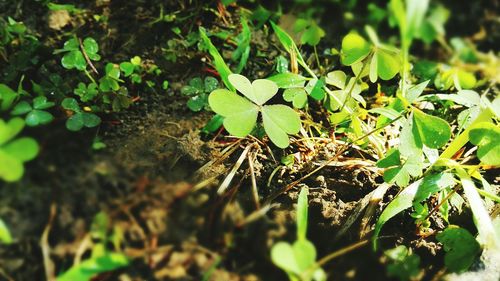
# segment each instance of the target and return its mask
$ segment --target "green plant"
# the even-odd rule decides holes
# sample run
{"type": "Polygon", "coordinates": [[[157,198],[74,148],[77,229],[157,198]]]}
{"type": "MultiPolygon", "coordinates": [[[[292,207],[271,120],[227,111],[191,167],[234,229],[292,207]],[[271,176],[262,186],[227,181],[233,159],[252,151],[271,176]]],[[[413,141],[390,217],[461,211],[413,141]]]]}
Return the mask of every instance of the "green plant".
{"type": "Polygon", "coordinates": [[[208,99],[211,107],[214,111],[224,117],[224,126],[229,133],[239,137],[244,137],[251,133],[257,122],[258,113],[261,112],[265,131],[273,143],[281,148],[286,148],[289,144],[288,134],[295,134],[299,132],[301,125],[299,116],[294,110],[287,106],[283,105],[263,105],[277,93],[278,87],[274,82],[264,79],[260,79],[256,80],[252,83],[244,76],[237,74],[231,74],[228,78],[231,84],[247,98],[242,97],[231,91],[226,89],[219,89],[214,91],[210,94],[208,99]]]}
{"type": "Polygon", "coordinates": [[[77,38],[72,38],[65,42],[63,49],[61,49],[54,51],[54,54],[65,53],[61,61],[62,66],[68,69],[76,69],[82,71],[86,71],[87,66],[91,59],[93,61],[99,61],[101,58],[99,54],[98,55],[99,47],[96,41],[92,37],[87,37],[82,42],[77,38]]]}
{"type": "Polygon", "coordinates": [[[13,118],[6,122],[0,118],[0,164],[0,178],[8,182],[13,182],[19,180],[24,173],[24,163],[35,158],[38,153],[39,149],[37,142],[33,139],[28,137],[14,138],[23,130],[25,123],[21,118],[13,118]]]}
{"type": "Polygon", "coordinates": [[[466,229],[450,226],[436,236],[436,239],[443,244],[445,252],[445,265],[450,272],[462,272],[466,271],[477,257],[481,250],[480,245],[470,233],[466,229]]]}
{"type": "Polygon", "coordinates": [[[90,257],[73,266],[58,276],[56,281],[89,281],[94,279],[98,274],[115,270],[126,266],[130,263],[130,259],[124,254],[118,251],[121,241],[123,238],[118,228],[115,228],[111,234],[109,230],[110,224],[110,220],[107,214],[101,212],[95,216],[91,226],[90,234],[94,242],[93,243],[92,252],[90,257]],[[114,245],[115,251],[109,250],[107,247],[108,244],[114,245]]]}
{"type": "Polygon", "coordinates": [[[202,109],[209,110],[208,103],[208,94],[218,88],[219,84],[218,80],[215,77],[207,76],[203,81],[200,77],[196,77],[190,80],[189,84],[181,88],[181,94],[191,97],[190,98],[187,103],[187,107],[191,110],[195,112],[201,111],[202,109]]]}
{"type": "Polygon", "coordinates": [[[402,245],[385,251],[384,254],[391,262],[387,267],[387,273],[389,277],[398,277],[402,281],[413,280],[417,277],[420,272],[420,257],[416,254],[412,253],[410,249],[402,245]]]}
{"type": "Polygon", "coordinates": [[[316,247],[306,238],[308,219],[308,190],[304,187],[300,193],[298,198],[296,218],[297,228],[297,240],[292,244],[282,241],[273,245],[271,249],[271,258],[274,264],[286,272],[291,281],[317,281],[326,280],[326,274],[316,261],[316,247]]]}
{"type": "Polygon", "coordinates": [[[26,115],[25,119],[26,125],[31,126],[36,126],[49,124],[54,119],[53,115],[45,110],[53,107],[56,103],[48,101],[47,97],[43,96],[33,98],[31,105],[29,101],[22,101],[16,104],[12,110],[11,115],[26,115]]]}
{"type": "Polygon", "coordinates": [[[10,231],[7,226],[1,218],[0,219],[0,243],[6,244],[10,244],[13,240],[10,231]]]}
{"type": "Polygon", "coordinates": [[[90,128],[98,126],[101,122],[100,117],[94,114],[89,112],[85,112],[85,111],[81,109],[77,101],[73,98],[66,98],[62,101],[61,106],[65,109],[72,112],[72,115],[67,119],[66,124],[66,129],[73,131],[78,131],[85,127],[90,128]]]}

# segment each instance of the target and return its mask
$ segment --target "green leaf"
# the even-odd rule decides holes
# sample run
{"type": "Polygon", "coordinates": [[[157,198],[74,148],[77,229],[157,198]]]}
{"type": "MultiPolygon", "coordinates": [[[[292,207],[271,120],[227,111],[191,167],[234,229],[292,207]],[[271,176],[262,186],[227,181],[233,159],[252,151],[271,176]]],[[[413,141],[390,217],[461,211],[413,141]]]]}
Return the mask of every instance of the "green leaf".
{"type": "Polygon", "coordinates": [[[305,83],[306,79],[305,77],[299,74],[296,74],[288,72],[286,73],[281,73],[267,78],[267,80],[273,81],[277,84],[278,88],[286,89],[291,88],[296,88],[303,87],[305,83]]]}
{"type": "Polygon", "coordinates": [[[119,66],[121,71],[123,72],[125,77],[127,77],[131,75],[134,71],[135,67],[135,65],[130,62],[121,62],[119,66]]]}
{"type": "Polygon", "coordinates": [[[382,227],[389,220],[395,216],[408,208],[412,207],[414,197],[422,180],[418,180],[410,185],[404,189],[389,203],[380,216],[375,226],[374,233],[372,239],[374,249],[377,249],[378,245],[378,241],[377,240],[382,227]]]}
{"type": "Polygon", "coordinates": [[[211,118],[207,124],[203,127],[202,132],[207,133],[212,133],[216,131],[223,125],[224,117],[218,114],[216,114],[211,118]]]}
{"type": "Polygon", "coordinates": [[[25,119],[27,125],[32,127],[40,125],[44,125],[48,124],[54,120],[54,118],[52,114],[46,111],[34,109],[30,112],[27,115],[25,119]]]}
{"type": "Polygon", "coordinates": [[[271,250],[271,259],[276,266],[287,272],[290,272],[298,275],[301,271],[299,267],[298,263],[295,258],[295,254],[294,250],[290,244],[286,242],[279,242],[274,244],[271,250]]]}
{"type": "Polygon", "coordinates": [[[343,71],[337,70],[338,71],[333,71],[328,73],[326,77],[325,82],[330,85],[332,85],[340,89],[345,89],[346,82],[347,78],[345,73],[343,71]]]}
{"type": "Polygon", "coordinates": [[[16,117],[11,119],[7,123],[1,119],[0,120],[0,146],[1,146],[6,143],[12,139],[24,128],[25,124],[24,120],[20,118],[16,117]]]}
{"type": "Polygon", "coordinates": [[[397,277],[401,280],[413,280],[413,278],[417,277],[420,272],[420,257],[414,253],[410,255],[408,251],[405,246],[401,245],[393,249],[389,250],[384,253],[392,258],[393,262],[387,265],[387,273],[389,277],[397,277]],[[390,251],[394,251],[396,250],[399,252],[388,252],[390,251]],[[400,249],[403,249],[407,251],[400,251],[400,249]]]}
{"type": "Polygon", "coordinates": [[[188,108],[194,112],[198,112],[202,110],[208,103],[208,96],[205,94],[200,94],[202,95],[197,95],[190,98],[187,103],[188,108]]]}
{"type": "Polygon", "coordinates": [[[341,58],[343,64],[349,66],[364,59],[370,52],[371,46],[364,38],[359,35],[354,33],[350,33],[344,37],[342,41],[341,58]]]}
{"type": "Polygon", "coordinates": [[[82,112],[81,115],[82,115],[83,125],[86,127],[90,128],[95,127],[101,123],[101,121],[100,117],[92,113],[84,112],[82,112]]]}
{"type": "Polygon", "coordinates": [[[407,93],[406,98],[410,104],[411,103],[414,102],[423,92],[424,90],[427,86],[430,80],[428,80],[413,86],[409,88],[407,93]]]}
{"type": "Polygon", "coordinates": [[[33,99],[33,108],[41,110],[50,108],[54,106],[56,104],[53,102],[49,102],[45,96],[39,96],[33,99]]]}
{"type": "Polygon", "coordinates": [[[384,158],[377,161],[376,166],[380,168],[388,168],[394,166],[400,165],[400,154],[398,149],[392,149],[390,150],[389,150],[384,158]]]}
{"type": "Polygon", "coordinates": [[[496,166],[496,165],[500,165],[500,128],[496,125],[489,122],[484,122],[477,124],[474,128],[470,130],[469,135],[470,142],[478,146],[477,154],[479,158],[484,164],[496,166]]]}
{"type": "Polygon", "coordinates": [[[21,162],[25,162],[34,159],[39,152],[39,148],[38,144],[33,138],[23,137],[10,142],[0,148],[3,152],[13,157],[21,162]]]}
{"type": "Polygon", "coordinates": [[[452,272],[464,272],[469,268],[477,257],[481,250],[479,243],[476,240],[466,229],[453,227],[449,227],[435,237],[437,240],[442,243],[446,252],[445,257],[445,266],[452,272]]]}
{"type": "Polygon", "coordinates": [[[64,55],[61,61],[62,66],[67,69],[71,69],[76,68],[76,69],[81,71],[85,70],[85,69],[87,65],[86,61],[83,55],[79,50],[75,50],[68,53],[64,55]]]}
{"type": "Polygon", "coordinates": [[[292,247],[297,264],[300,272],[304,272],[309,269],[315,264],[316,258],[317,253],[314,245],[309,241],[305,239],[302,239],[295,241],[292,247]]]}
{"type": "Polygon", "coordinates": [[[0,242],[4,244],[8,244],[12,243],[13,240],[9,230],[2,219],[0,219],[0,242]]]}
{"type": "Polygon", "coordinates": [[[390,183],[396,183],[398,186],[403,187],[407,186],[409,184],[411,176],[416,177],[420,176],[422,170],[422,166],[421,162],[417,159],[413,158],[409,158],[404,164],[399,166],[388,169],[384,172],[383,179],[384,177],[385,182],[390,183]]]}
{"type": "Polygon", "coordinates": [[[96,257],[92,257],[72,267],[67,271],[61,275],[57,277],[57,281],[89,281],[99,274],[106,272],[112,271],[122,267],[127,266],[130,262],[126,255],[119,253],[104,253],[106,254],[96,257]]]}
{"type": "Polygon", "coordinates": [[[204,28],[200,26],[199,30],[200,36],[208,51],[212,57],[214,61],[213,61],[216,69],[227,88],[233,91],[235,90],[231,83],[230,83],[228,78],[231,73],[231,71],[220,54],[217,49],[212,43],[208,36],[207,36],[204,28]]]}
{"type": "Polygon", "coordinates": [[[83,42],[83,46],[85,51],[89,56],[93,54],[97,54],[98,50],[99,52],[99,47],[97,43],[94,38],[88,37],[86,38],[85,38],[83,42]]]}
{"type": "Polygon", "coordinates": [[[294,108],[302,109],[307,103],[307,96],[308,96],[304,88],[289,88],[284,91],[283,96],[284,100],[288,102],[292,102],[294,108]]]}
{"type": "Polygon", "coordinates": [[[251,133],[257,121],[257,117],[259,109],[257,106],[246,99],[240,96],[235,93],[225,89],[219,89],[212,92],[208,97],[209,104],[213,111],[222,116],[225,117],[224,122],[224,126],[230,134],[240,137],[244,137],[251,133]]]}
{"type": "Polygon", "coordinates": [[[296,213],[297,219],[297,240],[306,240],[307,231],[308,213],[308,189],[306,188],[302,188],[300,192],[297,204],[297,215],[296,213]]]}
{"type": "Polygon", "coordinates": [[[2,165],[0,165],[0,178],[8,182],[12,182],[17,181],[21,178],[24,173],[24,170],[23,163],[14,157],[6,153],[2,150],[0,148],[0,163],[2,163],[2,165]]]}
{"type": "Polygon", "coordinates": [[[219,87],[219,82],[216,78],[211,76],[207,76],[204,80],[204,91],[205,93],[209,93],[215,90],[219,87]]]}
{"type": "Polygon", "coordinates": [[[262,108],[263,123],[266,133],[274,144],[280,148],[284,148],[288,147],[289,143],[288,134],[295,134],[299,132],[301,125],[300,119],[297,113],[291,108],[284,105],[270,105],[264,106],[262,108]]]}
{"type": "Polygon", "coordinates": [[[81,113],[76,113],[67,119],[66,124],[66,128],[71,131],[78,131],[82,129],[84,125],[83,116],[81,113]]]}
{"type": "Polygon", "coordinates": [[[429,115],[419,110],[415,109],[413,117],[414,125],[417,129],[423,144],[430,148],[439,148],[445,145],[449,140],[451,136],[451,130],[450,126],[447,122],[440,118],[429,115]]]}
{"type": "Polygon", "coordinates": [[[81,110],[79,106],[77,101],[73,98],[65,98],[61,103],[61,105],[64,109],[69,110],[76,112],[80,112],[81,110]]]}
{"type": "Polygon", "coordinates": [[[33,109],[31,105],[26,101],[21,101],[12,109],[11,114],[14,115],[23,115],[29,112],[33,109]]]}
{"type": "Polygon", "coordinates": [[[424,177],[422,182],[419,186],[416,194],[414,199],[414,203],[418,203],[423,201],[430,197],[431,195],[440,191],[446,188],[451,187],[455,185],[454,177],[451,173],[447,173],[443,172],[445,173],[441,173],[424,177]]]}
{"type": "Polygon", "coordinates": [[[314,80],[310,80],[310,81],[306,87],[306,91],[308,91],[310,96],[314,99],[320,101],[318,100],[322,100],[325,96],[325,92],[323,89],[323,88],[325,84],[323,80],[319,79],[312,79],[314,80]]]}
{"type": "Polygon", "coordinates": [[[313,21],[309,27],[305,29],[301,37],[301,43],[303,44],[307,44],[311,46],[315,46],[319,44],[320,40],[326,35],[325,31],[320,27],[313,21]]]}
{"type": "Polygon", "coordinates": [[[258,105],[262,105],[274,96],[278,91],[278,86],[272,81],[265,79],[259,79],[255,80],[251,83],[246,77],[238,74],[231,74],[228,78],[232,85],[240,92],[249,99],[258,105]]]}
{"type": "Polygon", "coordinates": [[[14,91],[9,87],[7,85],[3,84],[0,83],[0,111],[5,111],[10,108],[13,103],[17,98],[18,97],[18,93],[14,91]]]}
{"type": "Polygon", "coordinates": [[[378,49],[374,54],[377,58],[376,62],[377,64],[377,73],[379,77],[383,80],[390,80],[400,71],[401,67],[401,63],[400,58],[398,55],[390,53],[382,49],[378,49]]]}
{"type": "Polygon", "coordinates": [[[400,135],[400,141],[399,150],[402,155],[410,159],[420,159],[422,154],[422,150],[423,146],[421,138],[416,126],[414,125],[415,121],[410,116],[403,124],[400,135]]]}

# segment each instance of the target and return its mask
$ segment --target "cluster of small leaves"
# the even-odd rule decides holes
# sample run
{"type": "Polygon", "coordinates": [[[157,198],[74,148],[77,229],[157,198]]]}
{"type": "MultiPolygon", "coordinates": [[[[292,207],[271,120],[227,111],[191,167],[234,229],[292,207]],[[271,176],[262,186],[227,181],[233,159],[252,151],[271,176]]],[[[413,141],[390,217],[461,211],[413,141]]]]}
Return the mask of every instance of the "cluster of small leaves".
{"type": "Polygon", "coordinates": [[[76,38],[72,38],[64,43],[63,49],[55,50],[53,54],[64,53],[64,55],[61,61],[62,66],[67,69],[76,69],[82,71],[86,70],[87,66],[87,62],[86,57],[90,60],[95,61],[99,61],[101,58],[99,54],[98,55],[99,47],[96,41],[92,37],[87,37],[81,42],[76,38]],[[83,54],[82,50],[85,52],[83,54]]]}
{"type": "Polygon", "coordinates": [[[47,97],[43,96],[39,96],[32,100],[32,104],[28,101],[22,101],[16,104],[16,106],[12,109],[11,114],[14,115],[26,115],[25,119],[26,125],[33,127],[36,126],[49,124],[54,118],[52,114],[45,110],[54,106],[56,103],[48,101],[47,97]]]}
{"type": "Polygon", "coordinates": [[[190,97],[187,103],[187,107],[194,112],[198,112],[202,110],[210,110],[208,103],[208,95],[213,91],[219,87],[219,82],[215,77],[207,76],[203,81],[201,77],[196,77],[190,80],[189,84],[181,88],[181,94],[190,97]]]}

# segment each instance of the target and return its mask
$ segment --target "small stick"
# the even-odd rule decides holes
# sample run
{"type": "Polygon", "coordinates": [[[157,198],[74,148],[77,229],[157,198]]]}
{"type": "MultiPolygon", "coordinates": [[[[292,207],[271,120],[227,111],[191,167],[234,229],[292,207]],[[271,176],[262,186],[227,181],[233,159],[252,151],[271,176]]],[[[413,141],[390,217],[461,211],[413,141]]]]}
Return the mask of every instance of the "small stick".
{"type": "Polygon", "coordinates": [[[83,54],[86,61],[94,72],[98,75],[99,75],[98,71],[97,70],[94,65],[93,65],[84,48],[81,38],[78,38],[79,42],[80,48],[83,54]]]}
{"type": "Polygon", "coordinates": [[[255,175],[253,163],[256,157],[252,157],[254,156],[252,155],[248,157],[247,156],[250,171],[252,186],[252,193],[255,204],[257,210],[260,209],[259,197],[258,192],[255,175]]]}
{"type": "Polygon", "coordinates": [[[51,251],[49,241],[48,241],[51,228],[56,215],[57,208],[55,203],[51,203],[50,210],[49,220],[43,232],[42,236],[40,240],[40,245],[42,252],[46,278],[47,281],[56,281],[55,272],[55,266],[53,262],[50,257],[50,253],[51,251]]]}

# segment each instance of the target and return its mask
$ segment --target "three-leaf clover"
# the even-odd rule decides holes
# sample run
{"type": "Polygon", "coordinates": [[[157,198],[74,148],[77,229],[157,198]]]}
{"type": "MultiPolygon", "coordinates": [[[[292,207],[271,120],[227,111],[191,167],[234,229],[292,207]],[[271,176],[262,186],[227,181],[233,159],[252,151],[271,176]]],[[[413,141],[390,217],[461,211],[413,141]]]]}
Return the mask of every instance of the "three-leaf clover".
{"type": "Polygon", "coordinates": [[[120,79],[120,70],[119,66],[111,63],[108,63],[105,68],[105,74],[99,81],[99,89],[104,92],[118,91],[120,88],[119,82],[123,82],[124,81],[120,79]]]}
{"type": "MultiPolygon", "coordinates": [[[[62,66],[67,69],[71,69],[75,68],[82,71],[86,69],[87,63],[85,57],[80,48],[80,44],[78,38],[73,38],[65,42],[63,49],[57,50],[53,53],[66,53],[63,57],[61,61],[62,66]]],[[[89,59],[95,61],[99,61],[101,57],[98,53],[99,47],[96,41],[92,37],[88,37],[83,40],[82,47],[89,59]]]]}
{"type": "Polygon", "coordinates": [[[37,143],[33,138],[23,137],[14,139],[24,127],[25,123],[21,118],[16,117],[7,122],[1,119],[0,120],[0,164],[0,178],[6,181],[11,182],[19,180],[22,176],[24,172],[24,162],[31,160],[38,154],[39,148],[37,143]]]}
{"type": "Polygon", "coordinates": [[[230,74],[229,79],[230,83],[247,98],[244,98],[237,94],[226,89],[217,89],[210,94],[208,99],[211,107],[215,112],[225,117],[223,124],[227,131],[233,135],[240,137],[244,137],[251,133],[257,122],[257,118],[260,111],[262,115],[263,125],[266,133],[274,144],[281,148],[286,148],[289,144],[288,134],[295,134],[299,132],[301,125],[300,119],[297,113],[290,107],[283,105],[263,105],[269,100],[278,92],[278,86],[272,81],[264,79],[260,79],[256,80],[252,83],[244,76],[237,74],[230,74]]]}
{"type": "Polygon", "coordinates": [[[27,101],[22,101],[17,104],[12,110],[11,115],[22,115],[27,114],[25,118],[26,125],[33,127],[35,126],[48,124],[54,119],[53,115],[45,110],[54,106],[56,104],[53,102],[49,102],[45,96],[39,96],[32,100],[33,104],[31,104],[27,101]]]}
{"type": "Polygon", "coordinates": [[[181,88],[181,94],[187,96],[191,96],[187,103],[188,108],[193,111],[196,112],[208,107],[208,94],[213,91],[219,86],[219,82],[215,77],[207,76],[203,81],[200,77],[196,77],[190,80],[189,84],[181,88]]]}
{"type": "Polygon", "coordinates": [[[73,98],[65,98],[61,104],[64,109],[69,110],[75,112],[66,122],[66,128],[71,131],[79,131],[84,127],[91,128],[100,125],[101,121],[100,117],[92,113],[83,111],[80,107],[77,101],[73,98]]]}
{"type": "Polygon", "coordinates": [[[80,97],[81,102],[87,102],[93,100],[98,94],[98,87],[96,83],[90,83],[87,85],[84,83],[80,82],[75,90],[74,88],[74,94],[80,97]]]}
{"type": "Polygon", "coordinates": [[[361,36],[354,33],[350,33],[343,38],[342,42],[341,59],[343,64],[355,68],[361,68],[356,66],[369,57],[369,61],[363,62],[370,65],[368,69],[368,65],[364,66],[369,70],[368,74],[371,82],[376,82],[378,78],[385,80],[390,80],[401,70],[401,63],[398,50],[392,47],[376,42],[374,47],[361,36]]]}

